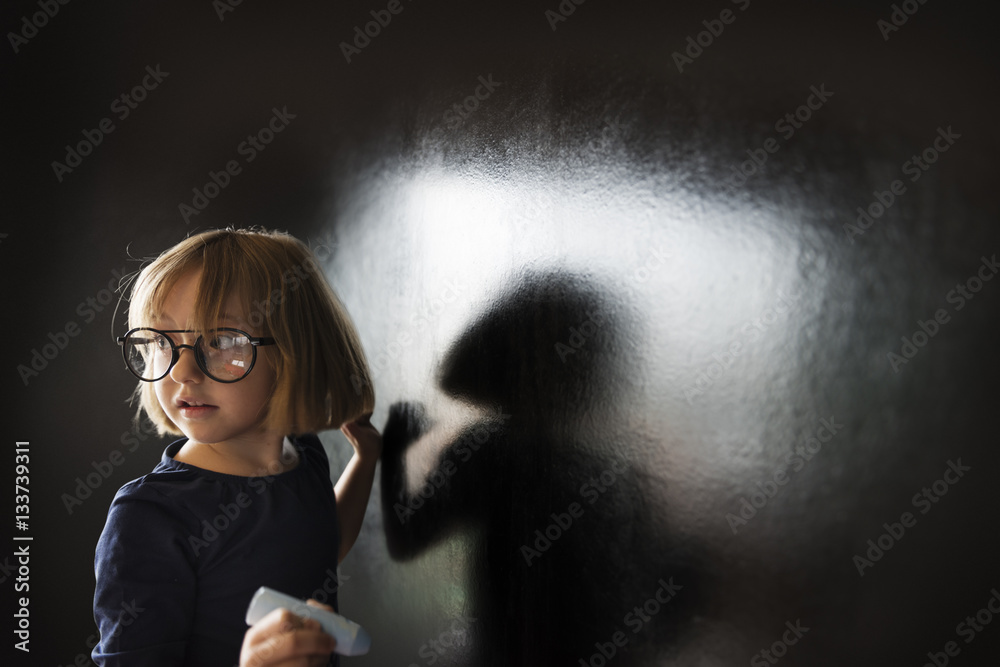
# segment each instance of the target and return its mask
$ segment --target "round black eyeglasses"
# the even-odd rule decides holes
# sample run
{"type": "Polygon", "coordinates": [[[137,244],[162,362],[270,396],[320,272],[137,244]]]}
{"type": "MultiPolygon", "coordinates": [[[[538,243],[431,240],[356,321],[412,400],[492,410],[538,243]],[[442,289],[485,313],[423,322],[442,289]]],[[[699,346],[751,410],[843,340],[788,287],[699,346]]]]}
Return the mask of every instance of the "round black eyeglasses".
{"type": "Polygon", "coordinates": [[[276,344],[275,339],[268,337],[253,337],[239,329],[223,327],[208,331],[205,336],[199,336],[194,345],[176,344],[168,334],[195,333],[189,330],[158,330],[150,328],[134,328],[116,339],[122,347],[125,363],[130,372],[142,381],[153,382],[165,378],[179,359],[181,350],[185,348],[191,349],[200,370],[213,380],[223,383],[236,382],[246,377],[252,369],[256,360],[257,347],[276,344]]]}

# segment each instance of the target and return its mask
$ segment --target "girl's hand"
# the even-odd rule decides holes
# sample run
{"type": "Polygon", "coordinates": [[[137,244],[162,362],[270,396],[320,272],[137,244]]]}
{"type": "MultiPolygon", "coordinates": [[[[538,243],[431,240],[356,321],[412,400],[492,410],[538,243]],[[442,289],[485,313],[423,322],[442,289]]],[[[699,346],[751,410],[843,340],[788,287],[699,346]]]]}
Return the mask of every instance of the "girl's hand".
{"type": "MultiPolygon", "coordinates": [[[[327,664],[336,644],[336,640],[322,631],[317,621],[300,617],[285,609],[275,609],[246,631],[240,654],[240,667],[321,667],[327,664]]],[[[334,611],[331,607],[310,599],[308,604],[334,611]]]]}
{"type": "Polygon", "coordinates": [[[381,456],[383,443],[381,433],[370,423],[371,413],[366,413],[354,421],[345,424],[341,427],[341,431],[353,446],[358,457],[363,460],[376,460],[381,456]]]}

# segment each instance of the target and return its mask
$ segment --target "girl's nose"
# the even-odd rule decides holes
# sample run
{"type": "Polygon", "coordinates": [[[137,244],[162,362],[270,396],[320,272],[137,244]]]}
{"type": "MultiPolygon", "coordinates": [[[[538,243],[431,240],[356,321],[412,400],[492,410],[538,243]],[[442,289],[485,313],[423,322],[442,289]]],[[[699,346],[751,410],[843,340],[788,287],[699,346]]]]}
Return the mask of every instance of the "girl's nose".
{"type": "Polygon", "coordinates": [[[185,347],[178,350],[179,356],[177,362],[170,371],[169,375],[174,381],[179,383],[190,382],[199,383],[203,381],[205,377],[203,373],[197,364],[194,351],[195,350],[185,347]]]}

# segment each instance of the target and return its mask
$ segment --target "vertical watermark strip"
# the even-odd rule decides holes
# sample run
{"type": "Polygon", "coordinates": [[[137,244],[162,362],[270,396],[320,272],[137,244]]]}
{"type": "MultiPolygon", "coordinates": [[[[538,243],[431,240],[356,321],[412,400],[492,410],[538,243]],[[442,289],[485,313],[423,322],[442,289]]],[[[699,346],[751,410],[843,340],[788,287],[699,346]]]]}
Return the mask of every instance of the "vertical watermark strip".
{"type": "MultiPolygon", "coordinates": [[[[14,581],[14,592],[19,593],[27,593],[30,589],[30,544],[20,544],[32,541],[32,536],[28,535],[30,515],[30,441],[16,441],[14,450],[15,464],[15,507],[14,526],[17,533],[12,537],[15,544],[14,556],[17,562],[17,576],[14,581]]],[[[15,648],[26,653],[30,652],[30,598],[25,595],[16,598],[16,611],[13,616],[14,620],[13,633],[17,640],[13,643],[15,648]]]]}

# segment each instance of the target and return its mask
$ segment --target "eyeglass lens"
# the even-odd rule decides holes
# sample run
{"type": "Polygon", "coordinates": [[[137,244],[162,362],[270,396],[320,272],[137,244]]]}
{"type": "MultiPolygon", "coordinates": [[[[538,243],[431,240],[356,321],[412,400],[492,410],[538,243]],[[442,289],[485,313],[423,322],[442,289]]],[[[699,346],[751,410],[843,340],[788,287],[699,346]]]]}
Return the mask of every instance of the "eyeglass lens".
{"type": "MultiPolygon", "coordinates": [[[[211,377],[220,381],[231,381],[242,378],[251,366],[254,350],[247,336],[236,331],[212,331],[197,340],[195,354],[199,367],[211,377]]],[[[173,359],[173,347],[171,339],[164,334],[149,330],[139,330],[128,336],[125,342],[126,359],[131,369],[144,379],[155,380],[166,375],[173,359]]]]}

